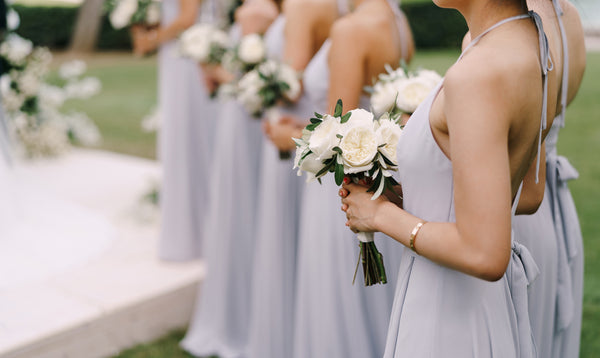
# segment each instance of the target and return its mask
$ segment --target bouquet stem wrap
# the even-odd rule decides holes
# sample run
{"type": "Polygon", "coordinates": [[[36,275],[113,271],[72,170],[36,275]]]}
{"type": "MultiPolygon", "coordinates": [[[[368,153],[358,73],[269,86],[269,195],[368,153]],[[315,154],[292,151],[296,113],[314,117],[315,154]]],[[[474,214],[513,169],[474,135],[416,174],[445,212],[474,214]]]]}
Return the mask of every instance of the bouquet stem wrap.
{"type": "MultiPolygon", "coordinates": [[[[359,241],[360,254],[359,252],[359,260],[357,264],[357,270],[360,262],[362,263],[364,280],[365,286],[370,286],[376,284],[386,284],[387,281],[382,254],[378,250],[374,242],[374,234],[371,232],[360,232],[356,234],[359,241]]],[[[353,283],[356,277],[356,271],[355,273],[353,283]]]]}

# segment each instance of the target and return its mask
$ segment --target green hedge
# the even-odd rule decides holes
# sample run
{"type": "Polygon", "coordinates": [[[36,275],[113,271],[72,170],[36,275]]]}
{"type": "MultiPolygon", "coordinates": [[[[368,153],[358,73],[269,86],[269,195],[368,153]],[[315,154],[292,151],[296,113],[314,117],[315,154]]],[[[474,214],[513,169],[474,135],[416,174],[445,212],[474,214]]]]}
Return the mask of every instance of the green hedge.
{"type": "MultiPolygon", "coordinates": [[[[432,2],[425,3],[409,3],[402,6],[409,20],[415,39],[417,48],[444,48],[460,46],[461,39],[467,30],[465,22],[457,11],[437,8],[432,2]]],[[[35,6],[14,5],[14,9],[21,15],[21,25],[17,32],[21,35],[31,40],[36,44],[58,49],[65,49],[69,44],[70,38],[77,14],[77,7],[35,6]]],[[[130,48],[130,38],[127,30],[114,30],[104,16],[98,47],[102,50],[117,50],[130,48]]]]}

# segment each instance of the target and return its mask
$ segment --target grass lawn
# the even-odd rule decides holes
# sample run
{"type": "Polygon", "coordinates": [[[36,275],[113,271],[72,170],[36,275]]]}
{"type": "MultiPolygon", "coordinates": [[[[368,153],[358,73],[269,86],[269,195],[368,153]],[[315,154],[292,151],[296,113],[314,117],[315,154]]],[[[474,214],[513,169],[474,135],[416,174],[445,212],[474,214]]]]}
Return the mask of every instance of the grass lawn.
{"type": "MultiPolygon", "coordinates": [[[[600,279],[600,161],[597,156],[600,150],[600,53],[589,53],[588,58],[588,68],[579,94],[568,110],[567,125],[561,134],[559,152],[568,157],[580,173],[580,178],[570,184],[579,213],[585,243],[585,291],[581,358],[597,357],[600,351],[600,279]]],[[[90,74],[99,77],[103,83],[103,93],[89,101],[68,103],[70,107],[86,111],[98,124],[104,137],[102,148],[119,152],[153,158],[155,149],[155,136],[141,132],[140,121],[154,106],[156,99],[156,63],[154,58],[137,59],[121,54],[104,54],[88,59],[90,74]]],[[[120,354],[118,358],[189,357],[177,345],[184,333],[178,330],[155,342],[139,346],[120,354]]],[[[412,65],[439,70],[442,74],[458,57],[458,51],[441,51],[419,52],[412,65]]]]}

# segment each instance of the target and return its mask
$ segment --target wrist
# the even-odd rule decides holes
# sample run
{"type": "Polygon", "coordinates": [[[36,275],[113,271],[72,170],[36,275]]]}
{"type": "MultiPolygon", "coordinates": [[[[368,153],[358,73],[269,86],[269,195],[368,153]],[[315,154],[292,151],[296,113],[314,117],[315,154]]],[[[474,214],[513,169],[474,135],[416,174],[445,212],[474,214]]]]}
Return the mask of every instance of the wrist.
{"type": "Polygon", "coordinates": [[[388,213],[396,206],[390,202],[386,200],[387,201],[381,201],[377,207],[375,214],[372,218],[372,222],[371,225],[374,231],[385,232],[385,218],[388,213]]]}

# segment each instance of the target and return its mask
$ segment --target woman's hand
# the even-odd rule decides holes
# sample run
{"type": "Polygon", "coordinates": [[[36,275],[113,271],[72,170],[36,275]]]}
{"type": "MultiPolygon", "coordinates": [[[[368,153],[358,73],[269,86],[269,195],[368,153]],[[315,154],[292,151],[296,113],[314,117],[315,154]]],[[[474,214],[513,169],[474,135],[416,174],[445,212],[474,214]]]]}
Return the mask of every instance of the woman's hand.
{"type": "Polygon", "coordinates": [[[288,116],[284,116],[276,123],[271,123],[268,121],[263,121],[263,130],[271,142],[281,151],[293,151],[296,147],[295,143],[292,139],[292,137],[298,138],[302,136],[302,129],[294,118],[288,116]]]}
{"type": "Polygon", "coordinates": [[[342,198],[342,209],[346,214],[347,219],[346,226],[349,226],[352,231],[357,232],[368,232],[379,231],[376,225],[375,220],[378,212],[384,203],[389,202],[385,196],[381,195],[376,200],[371,200],[373,193],[367,192],[368,188],[365,181],[359,184],[353,184],[350,179],[346,177],[339,193],[342,198]]]}
{"type": "Polygon", "coordinates": [[[201,64],[200,66],[203,80],[207,89],[212,93],[217,92],[218,87],[222,84],[228,83],[234,80],[234,75],[226,70],[220,65],[215,65],[201,64]]]}
{"type": "Polygon", "coordinates": [[[159,44],[158,41],[158,30],[155,29],[151,30],[147,30],[138,28],[134,30],[132,28],[132,35],[134,51],[134,54],[141,56],[145,55],[156,50],[159,44]]]}

